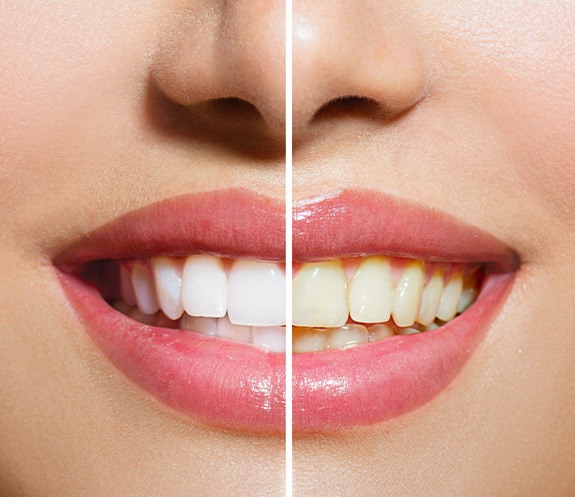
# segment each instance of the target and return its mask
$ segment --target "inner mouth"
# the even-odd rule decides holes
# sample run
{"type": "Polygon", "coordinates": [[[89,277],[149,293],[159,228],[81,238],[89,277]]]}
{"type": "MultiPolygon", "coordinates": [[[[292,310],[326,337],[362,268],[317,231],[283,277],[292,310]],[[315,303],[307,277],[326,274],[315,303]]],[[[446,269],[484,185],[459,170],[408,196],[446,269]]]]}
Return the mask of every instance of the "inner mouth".
{"type": "MultiPolygon", "coordinates": [[[[368,256],[318,262],[296,263],[293,268],[293,352],[298,354],[334,349],[347,349],[396,336],[425,332],[441,327],[466,310],[476,299],[486,276],[485,265],[445,262],[435,262],[384,256],[368,256]]],[[[278,262],[226,258],[203,254],[195,254],[185,257],[158,256],[146,259],[131,259],[96,261],[83,265],[77,272],[79,277],[95,287],[114,309],[134,320],[149,326],[176,329],[247,343],[271,352],[285,352],[285,264],[278,262]]]]}

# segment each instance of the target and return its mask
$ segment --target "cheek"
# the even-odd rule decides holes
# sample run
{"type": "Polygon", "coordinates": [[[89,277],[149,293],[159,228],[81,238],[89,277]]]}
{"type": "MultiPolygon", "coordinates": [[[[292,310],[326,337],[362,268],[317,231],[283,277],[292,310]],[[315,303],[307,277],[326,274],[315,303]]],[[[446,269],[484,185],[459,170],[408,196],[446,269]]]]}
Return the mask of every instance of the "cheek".
{"type": "Polygon", "coordinates": [[[532,2],[511,1],[503,3],[490,0],[483,2],[469,0],[445,7],[440,28],[434,35],[445,38],[441,49],[449,55],[442,69],[469,99],[475,99],[475,111],[489,120],[495,128],[493,135],[508,153],[505,159],[514,170],[518,189],[524,189],[525,202],[530,200],[546,206],[549,212],[569,224],[574,224],[575,208],[571,199],[575,193],[575,88],[575,13],[572,2],[548,2],[540,0],[532,2]]]}

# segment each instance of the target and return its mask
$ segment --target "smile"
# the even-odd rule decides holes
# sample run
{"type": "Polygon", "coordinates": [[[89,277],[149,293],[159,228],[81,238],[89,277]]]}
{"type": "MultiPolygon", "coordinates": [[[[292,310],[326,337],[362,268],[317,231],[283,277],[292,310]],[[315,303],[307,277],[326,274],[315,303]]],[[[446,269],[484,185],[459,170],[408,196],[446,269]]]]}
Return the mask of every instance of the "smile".
{"type": "MultiPolygon", "coordinates": [[[[245,190],[229,190],[171,199],[128,214],[74,244],[57,259],[58,275],[68,298],[90,336],[118,369],[155,398],[202,424],[229,429],[258,432],[282,432],[285,425],[285,249],[283,205],[245,190]]],[[[297,203],[294,207],[293,319],[293,419],[295,432],[313,432],[376,423],[406,413],[430,400],[451,383],[481,340],[509,290],[517,264],[512,251],[493,238],[441,215],[370,192],[350,191],[297,203]]]]}

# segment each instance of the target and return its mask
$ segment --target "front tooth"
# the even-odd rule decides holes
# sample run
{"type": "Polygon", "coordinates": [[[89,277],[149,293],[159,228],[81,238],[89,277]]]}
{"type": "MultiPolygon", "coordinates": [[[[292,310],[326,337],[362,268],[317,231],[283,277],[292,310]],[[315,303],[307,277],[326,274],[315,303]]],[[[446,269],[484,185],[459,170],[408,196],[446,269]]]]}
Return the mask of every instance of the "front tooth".
{"type": "Polygon", "coordinates": [[[280,327],[260,327],[254,326],[252,329],[252,343],[271,352],[278,352],[285,353],[286,349],[286,344],[285,342],[286,338],[285,329],[280,327]]]}
{"type": "Polygon", "coordinates": [[[137,261],[133,264],[132,271],[131,280],[135,295],[137,306],[142,313],[150,315],[155,314],[160,308],[156,295],[154,284],[152,276],[146,267],[141,262],[137,261]]]}
{"type": "Polygon", "coordinates": [[[285,291],[286,285],[284,272],[276,263],[240,260],[235,262],[230,272],[228,286],[228,316],[232,323],[241,325],[264,326],[279,326],[284,325],[286,316],[285,307],[285,291]]]}
{"type": "Polygon", "coordinates": [[[461,273],[457,272],[450,280],[444,289],[440,300],[437,312],[437,318],[443,321],[449,321],[456,315],[459,302],[462,292],[463,282],[461,273]]]}
{"type": "Polygon", "coordinates": [[[349,294],[349,308],[351,318],[355,321],[365,323],[374,323],[385,322],[389,320],[391,312],[393,293],[393,287],[391,271],[388,261],[382,257],[370,257],[361,262],[353,278],[350,283],[349,294]]]}
{"type": "Polygon", "coordinates": [[[238,341],[250,343],[251,341],[251,326],[244,326],[236,325],[231,323],[227,316],[226,316],[217,320],[217,326],[216,335],[219,337],[238,341]]]}
{"type": "Polygon", "coordinates": [[[347,295],[347,283],[345,275],[340,263],[336,261],[304,264],[293,279],[293,295],[292,299],[293,313],[293,324],[297,326],[318,327],[339,327],[345,324],[348,318],[347,295]]]}
{"type": "Polygon", "coordinates": [[[217,318],[208,318],[193,316],[191,316],[184,312],[180,320],[180,328],[182,329],[194,331],[201,334],[212,336],[216,336],[217,332],[217,318]]]}
{"type": "Polygon", "coordinates": [[[225,316],[227,308],[228,290],[226,274],[221,259],[208,255],[191,255],[185,261],[183,273],[182,296],[183,306],[187,314],[194,316],[210,317],[219,318],[225,316]]]}
{"type": "Polygon", "coordinates": [[[156,287],[156,291],[159,303],[162,310],[167,317],[173,320],[179,319],[183,312],[182,297],[182,274],[183,272],[181,260],[170,257],[154,257],[152,260],[152,268],[156,287]]]}
{"type": "Polygon", "coordinates": [[[423,325],[428,325],[434,321],[435,319],[438,307],[444,286],[444,280],[442,272],[436,271],[425,286],[423,290],[420,310],[417,318],[417,322],[423,325]]]}
{"type": "Polygon", "coordinates": [[[369,334],[366,327],[359,325],[346,325],[330,331],[327,340],[327,349],[345,349],[352,348],[360,344],[368,342],[369,334]]]}
{"type": "Polygon", "coordinates": [[[304,329],[294,330],[292,337],[292,349],[293,353],[303,353],[321,351],[326,348],[327,334],[327,329],[302,328],[304,329]]]}
{"type": "Polygon", "coordinates": [[[395,323],[401,327],[408,327],[414,324],[420,307],[423,289],[424,279],[424,271],[422,262],[414,261],[409,263],[403,272],[395,289],[393,297],[392,313],[395,323]]]}

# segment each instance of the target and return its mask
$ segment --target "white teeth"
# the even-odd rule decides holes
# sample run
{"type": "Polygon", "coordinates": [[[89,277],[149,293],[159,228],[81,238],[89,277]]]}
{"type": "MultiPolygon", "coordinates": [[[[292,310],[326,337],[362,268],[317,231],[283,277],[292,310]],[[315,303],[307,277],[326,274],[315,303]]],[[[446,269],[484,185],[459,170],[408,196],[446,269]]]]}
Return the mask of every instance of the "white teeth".
{"type": "Polygon", "coordinates": [[[183,312],[182,297],[182,276],[183,270],[181,260],[170,257],[156,257],[152,259],[152,268],[156,287],[156,291],[159,303],[162,310],[166,316],[173,320],[179,319],[183,312]]]}
{"type": "Polygon", "coordinates": [[[292,343],[292,349],[294,353],[304,353],[325,350],[327,342],[327,334],[325,329],[303,328],[305,329],[299,330],[293,334],[292,343]]]}
{"type": "Polygon", "coordinates": [[[355,321],[365,323],[376,323],[388,321],[390,317],[393,297],[393,286],[391,270],[388,261],[382,257],[370,257],[361,262],[350,283],[349,292],[349,306],[351,318],[355,321]]]}
{"type": "Polygon", "coordinates": [[[184,264],[182,292],[183,307],[188,314],[196,316],[209,317],[223,317],[226,313],[227,308],[228,290],[226,274],[221,259],[207,255],[192,255],[187,258],[184,264]]]}
{"type": "Polygon", "coordinates": [[[417,322],[423,325],[428,325],[434,321],[436,316],[437,310],[441,297],[444,286],[444,280],[442,272],[436,271],[425,286],[423,290],[420,310],[417,318],[417,322]]]}
{"type": "Polygon", "coordinates": [[[286,338],[285,329],[280,327],[254,327],[252,329],[252,343],[264,349],[274,352],[280,352],[285,353],[286,347],[286,338]]]}
{"type": "Polygon", "coordinates": [[[243,342],[250,343],[252,340],[251,334],[251,330],[250,326],[244,326],[236,325],[231,323],[227,316],[217,320],[217,324],[216,335],[219,337],[243,342]]]}
{"type": "Polygon", "coordinates": [[[423,265],[419,261],[414,261],[409,263],[403,272],[395,289],[393,297],[392,313],[395,323],[401,327],[408,327],[414,324],[420,307],[423,289],[424,277],[423,265]]]}
{"type": "Polygon", "coordinates": [[[297,326],[318,327],[338,327],[344,325],[347,321],[348,316],[347,297],[347,281],[341,265],[338,261],[303,264],[293,280],[293,291],[292,302],[293,324],[297,326]]]}
{"type": "Polygon", "coordinates": [[[157,312],[160,308],[156,295],[155,288],[152,276],[147,268],[143,264],[138,261],[135,261],[132,269],[131,280],[135,294],[136,302],[138,307],[142,313],[151,315],[157,312]]]}
{"type": "Polygon", "coordinates": [[[453,276],[445,287],[442,294],[437,311],[437,318],[443,321],[449,321],[456,315],[459,302],[462,293],[463,283],[462,275],[458,272],[453,276]]]}
{"type": "Polygon", "coordinates": [[[346,325],[334,330],[330,331],[327,341],[327,348],[348,349],[356,346],[360,344],[368,342],[369,334],[366,327],[359,325],[346,325]]]}
{"type": "Polygon", "coordinates": [[[283,271],[276,263],[240,260],[234,263],[229,275],[228,304],[228,315],[231,322],[235,324],[261,326],[280,326],[285,324],[285,275],[283,271]]]}
{"type": "Polygon", "coordinates": [[[180,328],[183,329],[190,330],[206,335],[212,336],[216,336],[217,332],[217,318],[208,318],[193,316],[191,316],[186,313],[184,313],[180,320],[180,328]]]}

